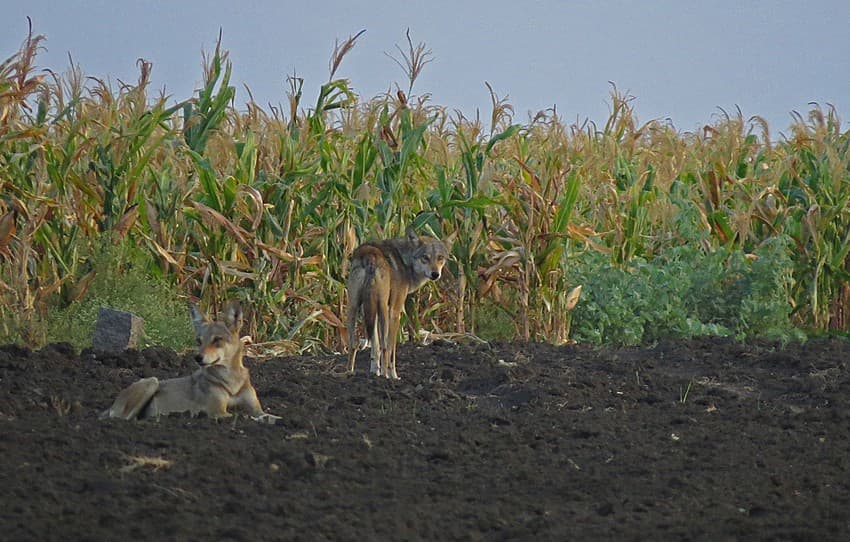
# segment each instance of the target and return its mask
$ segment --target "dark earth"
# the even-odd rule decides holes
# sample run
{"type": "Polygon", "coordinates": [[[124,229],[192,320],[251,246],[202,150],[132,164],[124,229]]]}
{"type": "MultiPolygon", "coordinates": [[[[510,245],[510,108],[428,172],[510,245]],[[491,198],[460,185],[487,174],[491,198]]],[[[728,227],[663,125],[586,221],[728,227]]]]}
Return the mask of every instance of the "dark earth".
{"type": "Polygon", "coordinates": [[[35,352],[13,346],[0,347],[0,537],[4,540],[685,540],[848,540],[850,535],[850,343],[840,339],[817,339],[803,344],[741,343],[731,339],[707,338],[659,343],[652,347],[611,349],[535,344],[404,345],[398,352],[400,383],[367,376],[368,352],[361,353],[355,377],[344,375],[345,355],[305,356],[246,361],[265,409],[283,417],[281,425],[260,425],[243,416],[226,421],[178,416],[143,422],[97,419],[122,388],[141,376],[179,376],[193,371],[192,356],[155,348],[109,356],[55,344],[35,352]]]}

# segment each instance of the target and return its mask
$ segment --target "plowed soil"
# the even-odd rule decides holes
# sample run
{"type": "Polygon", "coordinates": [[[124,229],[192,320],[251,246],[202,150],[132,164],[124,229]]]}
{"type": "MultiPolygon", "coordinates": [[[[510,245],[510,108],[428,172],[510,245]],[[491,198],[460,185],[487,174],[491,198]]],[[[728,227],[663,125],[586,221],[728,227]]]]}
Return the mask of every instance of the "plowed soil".
{"type": "Polygon", "coordinates": [[[601,349],[524,344],[402,346],[398,353],[401,382],[392,382],[366,375],[368,352],[360,353],[356,376],[344,376],[345,356],[309,356],[246,361],[265,409],[284,418],[279,426],[259,425],[244,417],[225,421],[177,416],[142,422],[97,419],[123,387],[144,376],[172,377],[187,374],[195,368],[190,356],[156,348],[108,356],[55,344],[34,353],[11,345],[0,349],[0,539],[11,540],[846,540],[850,531],[850,342],[830,338],[786,346],[709,338],[663,343],[647,348],[601,349]]]}

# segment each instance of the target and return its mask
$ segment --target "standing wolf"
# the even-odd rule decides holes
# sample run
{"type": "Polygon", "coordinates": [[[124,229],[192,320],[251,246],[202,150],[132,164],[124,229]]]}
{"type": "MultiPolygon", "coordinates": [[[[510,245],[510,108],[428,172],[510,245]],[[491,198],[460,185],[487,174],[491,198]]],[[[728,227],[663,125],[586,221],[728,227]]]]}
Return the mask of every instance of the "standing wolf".
{"type": "Polygon", "coordinates": [[[410,226],[404,238],[365,242],[355,250],[351,258],[351,268],[347,283],[349,302],[347,329],[349,337],[349,373],[353,373],[357,347],[356,324],[357,317],[362,309],[365,331],[371,338],[372,349],[370,372],[389,378],[398,379],[395,351],[401,313],[408,294],[416,290],[429,280],[438,280],[448,257],[448,250],[445,244],[438,239],[418,236],[410,226]]]}
{"type": "Polygon", "coordinates": [[[198,342],[198,353],[195,360],[202,366],[189,376],[159,381],[156,377],[141,379],[120,392],[112,406],[101,414],[101,418],[144,419],[175,413],[190,412],[193,416],[202,412],[213,418],[229,416],[228,408],[240,408],[248,412],[255,421],[275,424],[279,417],[264,413],[250,379],[249,371],[243,364],[244,348],[239,333],[242,323],[242,311],[238,302],[232,301],[226,308],[223,321],[211,321],[192,304],[191,315],[198,342]]]}

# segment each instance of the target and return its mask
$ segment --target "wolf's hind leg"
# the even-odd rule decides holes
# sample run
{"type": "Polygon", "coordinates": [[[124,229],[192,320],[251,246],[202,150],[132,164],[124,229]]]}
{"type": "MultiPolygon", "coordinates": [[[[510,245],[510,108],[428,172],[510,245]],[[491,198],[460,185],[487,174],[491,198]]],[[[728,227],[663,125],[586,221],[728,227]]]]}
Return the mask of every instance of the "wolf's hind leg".
{"type": "Polygon", "coordinates": [[[155,377],[149,377],[138,381],[121,391],[110,408],[101,413],[100,418],[119,418],[127,420],[136,419],[141,411],[150,401],[159,389],[159,380],[155,377]]]}
{"type": "Polygon", "coordinates": [[[356,331],[356,321],[358,308],[356,305],[352,305],[349,309],[348,315],[347,330],[349,337],[348,345],[349,351],[349,356],[348,373],[353,375],[355,367],[355,363],[358,345],[358,341],[356,331]]]}

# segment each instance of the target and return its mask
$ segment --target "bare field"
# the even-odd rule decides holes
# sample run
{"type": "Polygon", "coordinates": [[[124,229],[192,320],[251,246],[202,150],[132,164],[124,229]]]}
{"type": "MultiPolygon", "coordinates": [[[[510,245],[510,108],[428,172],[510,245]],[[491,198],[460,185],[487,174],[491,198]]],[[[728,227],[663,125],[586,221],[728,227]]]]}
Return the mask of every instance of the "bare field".
{"type": "Polygon", "coordinates": [[[265,409],[284,418],[280,426],[262,426],[243,418],[225,421],[177,416],[149,422],[100,421],[97,417],[122,387],[142,376],[171,377],[191,371],[191,358],[158,348],[105,357],[55,344],[35,353],[12,346],[0,347],[0,468],[2,533],[6,540],[321,540],[381,539],[386,540],[841,540],[850,530],[850,386],[848,341],[832,339],[787,346],[707,338],[663,343],[651,348],[598,349],[517,343],[482,346],[402,346],[399,351],[400,383],[366,376],[367,354],[360,354],[356,376],[344,376],[345,356],[290,357],[247,362],[265,409]]]}

